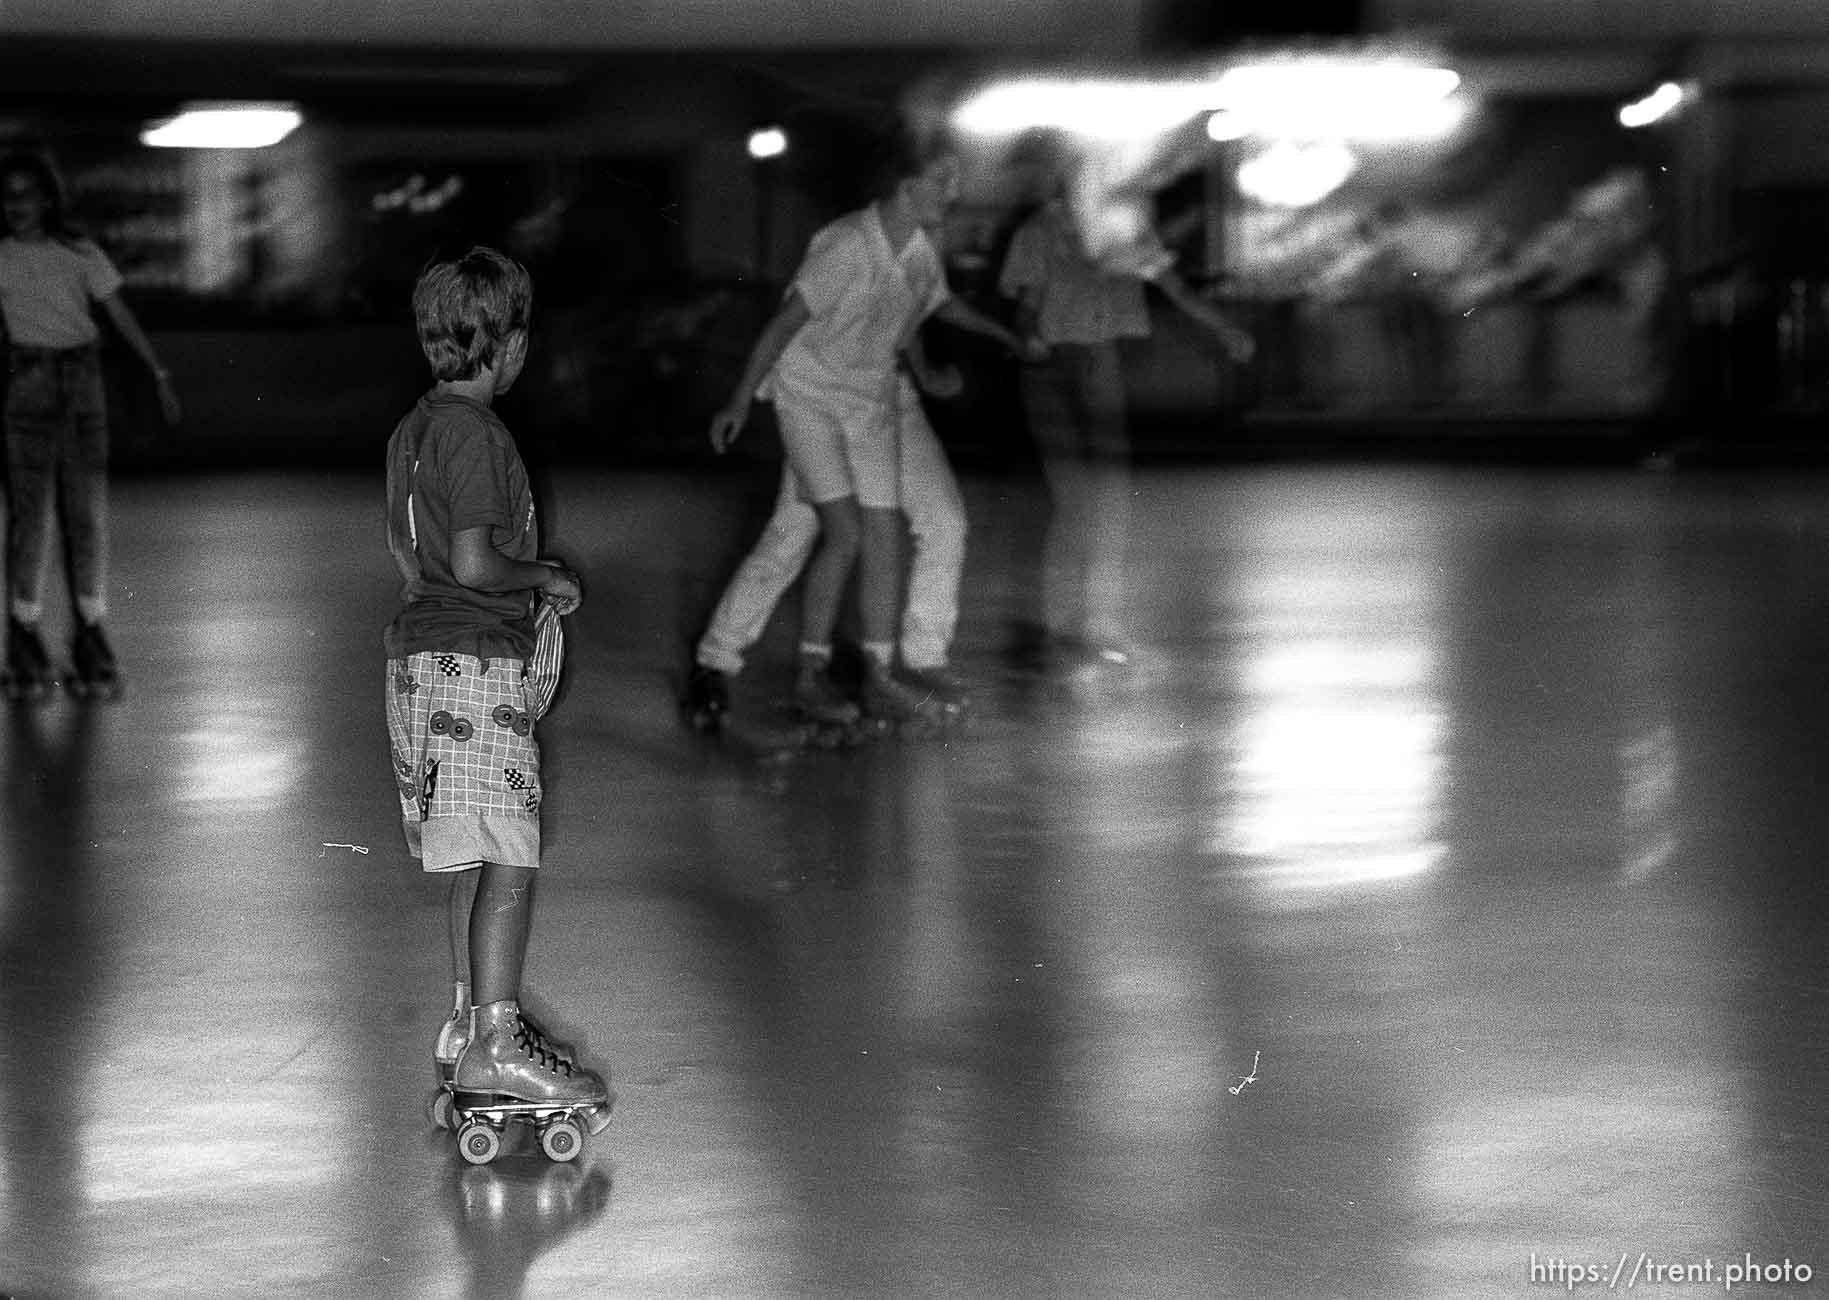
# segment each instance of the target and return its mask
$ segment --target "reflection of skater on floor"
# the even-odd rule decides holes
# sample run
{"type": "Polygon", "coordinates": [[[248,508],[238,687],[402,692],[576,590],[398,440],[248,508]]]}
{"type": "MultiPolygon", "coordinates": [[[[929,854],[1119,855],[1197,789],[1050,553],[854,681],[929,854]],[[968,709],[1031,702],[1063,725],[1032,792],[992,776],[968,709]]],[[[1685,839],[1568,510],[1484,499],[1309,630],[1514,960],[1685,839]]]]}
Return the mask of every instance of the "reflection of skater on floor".
{"type": "Polygon", "coordinates": [[[858,573],[865,670],[861,711],[890,719],[912,718],[930,701],[963,702],[964,685],[948,665],[967,530],[960,492],[941,447],[921,409],[916,383],[946,391],[957,377],[929,371],[918,343],[918,327],[931,315],[1019,350],[1022,342],[1002,325],[949,295],[935,241],[941,220],[957,194],[958,164],[949,154],[923,158],[905,150],[888,168],[886,196],[816,232],[782,304],[757,341],[738,386],[711,426],[712,445],[721,453],[738,436],[757,397],[775,403],[786,459],[774,516],[726,589],[696,650],[685,704],[695,720],[712,729],[728,704],[727,679],[739,672],[784,591],[806,566],[795,702],[808,718],[845,723],[860,711],[829,674],[838,610],[854,568],[858,573]],[[900,594],[902,515],[915,540],[905,603],[900,594]]]}
{"type": "Polygon", "coordinates": [[[1147,337],[1150,326],[1144,284],[1155,284],[1174,305],[1219,338],[1236,361],[1251,356],[1252,339],[1189,289],[1172,267],[1172,255],[1150,234],[1128,246],[1113,261],[1093,260],[1057,181],[1052,194],[1017,230],[1002,266],[999,289],[1018,303],[1019,327],[1047,345],[1047,358],[1024,367],[1021,391],[1053,503],[1045,547],[1037,652],[1045,659],[1124,665],[1130,660],[1131,642],[1122,612],[1128,508],[1130,451],[1120,341],[1147,337]]]}
{"type": "Polygon", "coordinates": [[[459,1165],[452,1170],[451,1207],[461,1251],[470,1268],[466,1295],[508,1300],[522,1295],[528,1274],[541,1255],[600,1218],[608,1207],[612,1189],[610,1176],[600,1168],[543,1163],[533,1165],[521,1163],[483,1167],[459,1165]]]}
{"type": "Polygon", "coordinates": [[[83,1171],[95,1167],[86,1127],[68,1116],[64,1099],[91,1095],[109,1064],[94,1038],[70,1027],[102,1023],[108,999],[124,991],[116,985],[121,937],[111,932],[110,909],[101,899],[119,881],[83,848],[104,833],[96,823],[108,747],[99,737],[113,731],[90,709],[21,709],[5,713],[0,734],[8,774],[0,800],[8,842],[0,858],[0,1023],[6,1026],[6,1048],[0,1058],[0,1186],[31,1191],[13,1198],[2,1231],[10,1247],[28,1247],[1,1285],[25,1295],[50,1294],[85,1274],[91,1242],[83,1226],[92,1212],[91,1189],[83,1171]]]}

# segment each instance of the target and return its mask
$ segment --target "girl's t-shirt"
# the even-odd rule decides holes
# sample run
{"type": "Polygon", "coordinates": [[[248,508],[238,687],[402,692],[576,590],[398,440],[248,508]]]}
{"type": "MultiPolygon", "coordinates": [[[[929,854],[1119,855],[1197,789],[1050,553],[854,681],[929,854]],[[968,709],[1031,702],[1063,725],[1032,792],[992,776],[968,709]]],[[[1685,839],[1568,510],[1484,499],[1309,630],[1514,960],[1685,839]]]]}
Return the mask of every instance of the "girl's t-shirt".
{"type": "Polygon", "coordinates": [[[96,343],[100,336],[91,305],[118,293],[124,280],[101,249],[89,241],[48,238],[27,241],[8,236],[0,239],[0,311],[9,341],[18,346],[49,349],[81,348],[96,343]]]}

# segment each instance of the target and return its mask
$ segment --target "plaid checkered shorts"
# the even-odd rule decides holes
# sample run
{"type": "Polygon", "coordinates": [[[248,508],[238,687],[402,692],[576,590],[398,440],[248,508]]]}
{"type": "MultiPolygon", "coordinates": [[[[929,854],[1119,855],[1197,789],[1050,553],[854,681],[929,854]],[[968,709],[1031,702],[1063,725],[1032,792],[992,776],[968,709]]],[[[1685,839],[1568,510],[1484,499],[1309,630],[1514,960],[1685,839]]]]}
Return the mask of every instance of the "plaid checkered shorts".
{"type": "Polygon", "coordinates": [[[387,663],[386,708],[392,759],[408,846],[429,873],[488,863],[535,868],[540,864],[540,756],[533,726],[544,703],[531,688],[523,661],[495,657],[485,662],[466,654],[423,652],[387,663]]]}

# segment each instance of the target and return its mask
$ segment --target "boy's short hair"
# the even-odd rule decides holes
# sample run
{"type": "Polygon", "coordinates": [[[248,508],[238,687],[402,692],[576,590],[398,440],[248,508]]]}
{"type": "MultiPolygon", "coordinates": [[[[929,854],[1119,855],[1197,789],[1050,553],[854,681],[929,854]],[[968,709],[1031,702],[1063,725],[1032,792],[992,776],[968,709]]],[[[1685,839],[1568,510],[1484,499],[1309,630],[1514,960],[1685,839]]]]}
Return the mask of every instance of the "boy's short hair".
{"type": "Polygon", "coordinates": [[[493,249],[478,245],[456,259],[435,260],[422,272],[414,288],[412,302],[419,341],[436,379],[443,381],[472,379],[495,362],[497,349],[515,332],[528,329],[532,300],[532,280],[524,265],[493,249]]]}

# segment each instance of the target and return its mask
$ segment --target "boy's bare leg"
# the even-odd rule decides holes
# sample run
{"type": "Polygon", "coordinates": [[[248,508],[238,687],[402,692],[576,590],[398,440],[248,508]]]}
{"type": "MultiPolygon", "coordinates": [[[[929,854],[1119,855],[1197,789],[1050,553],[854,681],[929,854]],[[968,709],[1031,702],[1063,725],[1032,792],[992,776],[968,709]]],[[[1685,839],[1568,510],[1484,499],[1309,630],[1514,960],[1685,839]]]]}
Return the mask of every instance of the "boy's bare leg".
{"type": "Polygon", "coordinates": [[[451,873],[448,889],[447,919],[453,983],[469,989],[472,977],[469,946],[469,930],[471,914],[480,875],[480,869],[466,869],[451,873]]]}
{"type": "MultiPolygon", "coordinates": [[[[447,927],[453,985],[451,1010],[434,1039],[433,1058],[442,1082],[448,1085],[451,1081],[457,1060],[470,1038],[472,1003],[468,932],[471,909],[476,892],[479,870],[470,868],[452,872],[447,883],[447,927]]],[[[448,1129],[454,1127],[449,1096],[445,1095],[433,1101],[431,1115],[436,1126],[448,1129]]]]}
{"type": "Polygon", "coordinates": [[[536,869],[483,863],[471,913],[469,935],[476,1004],[471,1013],[470,1037],[452,1072],[456,1121],[460,1135],[476,1136],[469,1107],[479,1094],[489,1094],[497,1101],[581,1107],[576,1117],[593,1133],[608,1125],[611,1097],[604,1077],[578,1063],[570,1049],[552,1042],[525,1015],[519,1005],[520,984],[529,931],[536,869]]]}
{"type": "Polygon", "coordinates": [[[529,933],[536,870],[485,862],[481,868],[469,919],[468,932],[473,1003],[479,1007],[505,1000],[518,1000],[529,933]]]}
{"type": "MultiPolygon", "coordinates": [[[[453,962],[454,1004],[451,1019],[442,1029],[434,1053],[436,1061],[452,1067],[470,1037],[472,1006],[483,1004],[484,999],[472,996],[472,926],[496,924],[486,915],[480,915],[476,905],[484,869],[472,868],[453,873],[449,886],[448,903],[449,944],[453,962]]],[[[502,917],[519,916],[519,932],[510,930],[506,936],[510,944],[518,944],[519,952],[504,952],[500,958],[512,975],[498,978],[498,987],[510,987],[515,991],[505,995],[519,1003],[521,999],[520,984],[531,909],[529,895],[524,895],[522,904],[502,917]]],[[[575,1055],[572,1045],[553,1037],[522,1008],[522,1021],[531,1025],[552,1050],[568,1059],[575,1055]]]]}

